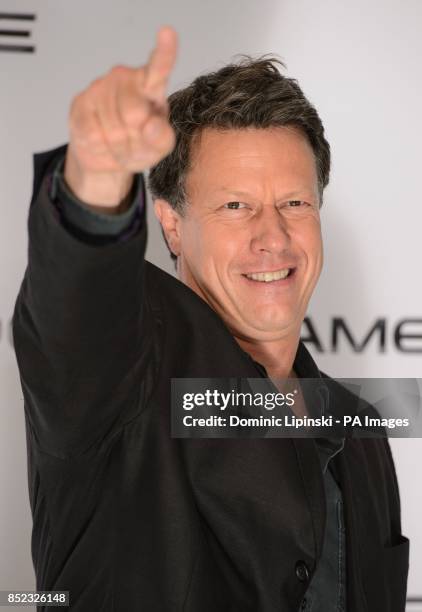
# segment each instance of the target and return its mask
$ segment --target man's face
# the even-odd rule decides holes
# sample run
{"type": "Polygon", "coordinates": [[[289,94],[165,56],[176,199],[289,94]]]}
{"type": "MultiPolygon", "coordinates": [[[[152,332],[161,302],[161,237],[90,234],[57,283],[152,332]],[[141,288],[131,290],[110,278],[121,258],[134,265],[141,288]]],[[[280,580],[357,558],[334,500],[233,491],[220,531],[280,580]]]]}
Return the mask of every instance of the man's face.
{"type": "Polygon", "coordinates": [[[179,219],[178,243],[179,259],[179,278],[212,306],[236,337],[251,341],[275,340],[299,333],[309,300],[320,274],[323,258],[316,167],[313,151],[305,136],[294,128],[250,129],[223,131],[205,129],[192,151],[192,166],[186,178],[187,207],[185,216],[179,219]]]}

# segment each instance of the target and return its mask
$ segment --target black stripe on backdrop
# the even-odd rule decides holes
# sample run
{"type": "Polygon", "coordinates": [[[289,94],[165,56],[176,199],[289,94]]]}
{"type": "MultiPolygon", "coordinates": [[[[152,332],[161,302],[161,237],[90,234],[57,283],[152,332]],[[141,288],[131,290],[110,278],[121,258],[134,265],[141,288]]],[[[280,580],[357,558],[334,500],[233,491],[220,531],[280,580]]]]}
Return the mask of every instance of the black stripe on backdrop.
{"type": "Polygon", "coordinates": [[[24,37],[29,37],[31,33],[29,30],[14,30],[0,29],[0,36],[24,37]]]}
{"type": "Polygon", "coordinates": [[[34,21],[36,18],[36,14],[28,13],[14,13],[0,12],[0,19],[16,20],[29,21],[34,21]]]}
{"type": "MultiPolygon", "coordinates": [[[[3,27],[0,31],[0,52],[19,53],[35,53],[35,45],[15,44],[11,44],[11,43],[1,39],[1,37],[30,38],[32,32],[28,29],[24,30],[16,29],[16,27],[3,27]]],[[[0,20],[19,21],[36,21],[36,14],[32,13],[0,12],[0,20]]]]}
{"type": "Polygon", "coordinates": [[[34,53],[35,51],[35,47],[33,46],[17,45],[10,45],[0,44],[0,52],[11,52],[30,53],[34,53]]]}

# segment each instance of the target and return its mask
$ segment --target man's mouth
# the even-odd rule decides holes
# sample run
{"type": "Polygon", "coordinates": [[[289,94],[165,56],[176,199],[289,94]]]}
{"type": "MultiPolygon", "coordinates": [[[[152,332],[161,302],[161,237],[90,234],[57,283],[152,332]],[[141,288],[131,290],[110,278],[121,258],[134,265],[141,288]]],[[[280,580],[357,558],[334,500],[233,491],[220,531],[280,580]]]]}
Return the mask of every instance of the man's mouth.
{"type": "Polygon", "coordinates": [[[250,280],[261,282],[267,282],[265,283],[281,280],[286,278],[294,272],[294,268],[285,268],[270,272],[266,271],[247,274],[243,275],[250,280]]]}

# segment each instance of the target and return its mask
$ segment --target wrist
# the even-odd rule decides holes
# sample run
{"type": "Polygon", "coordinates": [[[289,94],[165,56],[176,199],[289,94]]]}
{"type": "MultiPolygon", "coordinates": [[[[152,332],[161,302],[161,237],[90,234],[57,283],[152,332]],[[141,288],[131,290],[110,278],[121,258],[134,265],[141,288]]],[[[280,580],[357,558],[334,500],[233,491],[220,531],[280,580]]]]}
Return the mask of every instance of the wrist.
{"type": "Polygon", "coordinates": [[[73,195],[79,200],[98,212],[102,212],[110,214],[119,214],[123,212],[127,209],[130,202],[130,195],[134,179],[134,175],[131,173],[116,171],[87,171],[80,166],[75,158],[69,148],[65,159],[63,175],[66,185],[73,195]]]}

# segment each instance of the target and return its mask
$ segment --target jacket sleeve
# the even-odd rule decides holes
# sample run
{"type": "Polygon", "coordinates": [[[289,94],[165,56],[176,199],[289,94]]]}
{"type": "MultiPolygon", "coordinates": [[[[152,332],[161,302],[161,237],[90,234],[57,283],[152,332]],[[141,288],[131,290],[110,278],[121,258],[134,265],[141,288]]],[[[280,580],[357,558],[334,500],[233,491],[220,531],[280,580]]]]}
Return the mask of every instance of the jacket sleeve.
{"type": "Polygon", "coordinates": [[[90,235],[88,239],[95,235],[106,236],[110,238],[108,242],[126,239],[138,225],[144,203],[144,188],[143,177],[139,174],[135,175],[134,185],[129,196],[131,205],[123,212],[112,215],[104,213],[94,209],[78,199],[67,186],[63,174],[65,155],[63,153],[55,167],[52,176],[52,182],[49,193],[54,203],[59,210],[62,223],[73,233],[80,231],[90,235]]]}
{"type": "Polygon", "coordinates": [[[12,321],[14,346],[21,380],[27,425],[33,442],[42,451],[63,458],[82,453],[93,445],[105,443],[118,429],[137,414],[150,355],[151,337],[151,316],[144,285],[144,257],[147,237],[146,206],[142,208],[142,218],[137,231],[123,241],[97,241],[82,232],[72,234],[62,223],[59,212],[50,200],[49,183],[58,158],[66,148],[60,148],[34,157],[34,189],[28,217],[28,262],[16,301],[12,321]]]}

